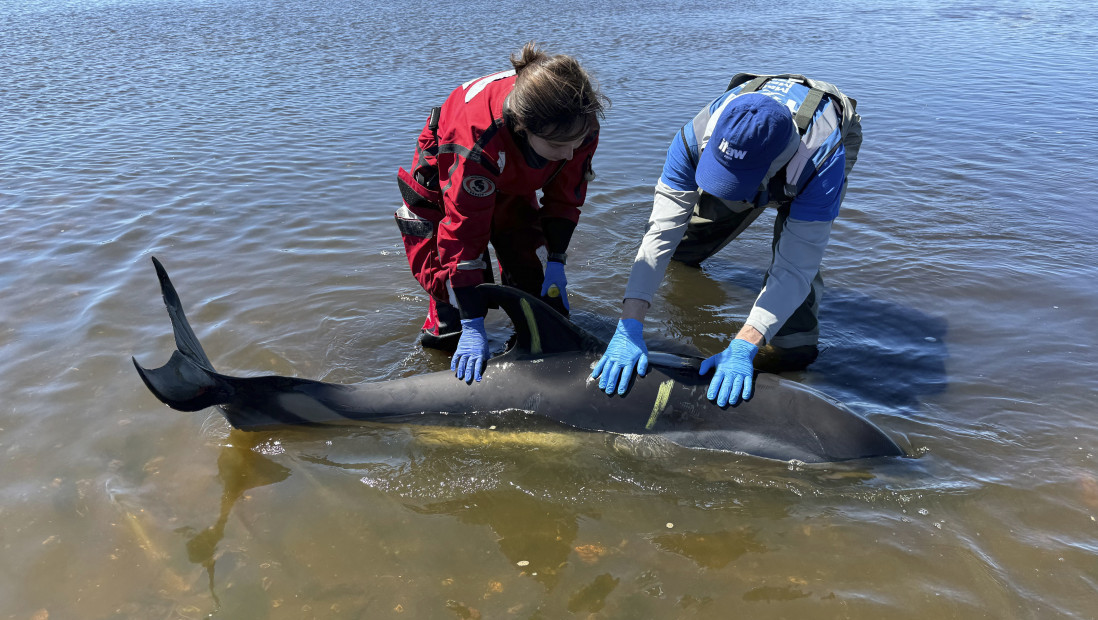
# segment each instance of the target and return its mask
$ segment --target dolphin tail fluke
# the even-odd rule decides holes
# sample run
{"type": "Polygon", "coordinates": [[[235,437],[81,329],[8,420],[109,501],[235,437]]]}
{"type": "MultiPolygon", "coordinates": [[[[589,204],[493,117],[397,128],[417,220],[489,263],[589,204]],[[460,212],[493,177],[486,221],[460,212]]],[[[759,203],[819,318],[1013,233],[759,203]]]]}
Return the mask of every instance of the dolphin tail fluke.
{"type": "Polygon", "coordinates": [[[153,256],[152,260],[158,276],[165,305],[171,321],[178,351],[196,364],[209,371],[214,372],[213,366],[200,344],[189,323],[184,313],[180,299],[162,264],[153,256]]]}
{"type": "Polygon", "coordinates": [[[233,389],[216,375],[193,361],[185,354],[177,350],[172,355],[168,363],[158,369],[148,369],[143,367],[133,358],[133,363],[143,381],[150,391],[162,402],[179,411],[198,411],[209,407],[228,403],[233,393],[233,389]]]}
{"type": "Polygon", "coordinates": [[[180,299],[163,266],[156,258],[152,258],[159,280],[165,305],[172,324],[177,349],[165,365],[156,369],[143,368],[134,358],[133,363],[145,384],[159,400],[175,409],[183,411],[195,411],[228,402],[233,392],[231,386],[217,375],[184,313],[180,299]]]}

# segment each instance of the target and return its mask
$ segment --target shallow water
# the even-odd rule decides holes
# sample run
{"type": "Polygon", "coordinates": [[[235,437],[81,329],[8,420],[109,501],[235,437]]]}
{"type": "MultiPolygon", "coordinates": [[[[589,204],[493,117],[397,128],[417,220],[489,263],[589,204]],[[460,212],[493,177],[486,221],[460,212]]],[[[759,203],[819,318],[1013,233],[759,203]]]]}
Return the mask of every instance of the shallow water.
{"type": "MultiPolygon", "coordinates": [[[[1064,2],[729,3],[720,6],[460,3],[450,15],[428,2],[397,8],[350,1],[40,0],[0,6],[0,224],[0,390],[0,618],[660,618],[789,617],[1098,618],[1097,355],[1094,149],[1098,116],[1090,98],[1098,67],[1095,7],[1064,2]],[[231,431],[215,411],[181,415],[160,405],[137,379],[128,356],[155,366],[173,347],[149,255],[163,260],[216,367],[231,374],[283,374],[342,382],[395,378],[445,368],[449,360],[414,344],[427,299],[409,275],[391,216],[399,200],[393,173],[408,161],[426,113],[458,83],[506,67],[506,56],[532,38],[579,57],[611,98],[584,217],[571,246],[568,273],[573,308],[592,321],[615,313],[670,137],[738,71],[798,72],[835,82],[858,100],[866,137],[826,259],[821,358],[807,372],[788,375],[842,400],[897,438],[913,458],[812,467],[653,446],[626,438],[511,427],[493,431],[396,427],[244,433],[231,431]]],[[[650,317],[651,335],[716,352],[744,318],[766,265],[770,229],[765,219],[699,270],[672,265],[650,317]]],[[[502,344],[508,326],[494,317],[491,336],[502,344]]]]}

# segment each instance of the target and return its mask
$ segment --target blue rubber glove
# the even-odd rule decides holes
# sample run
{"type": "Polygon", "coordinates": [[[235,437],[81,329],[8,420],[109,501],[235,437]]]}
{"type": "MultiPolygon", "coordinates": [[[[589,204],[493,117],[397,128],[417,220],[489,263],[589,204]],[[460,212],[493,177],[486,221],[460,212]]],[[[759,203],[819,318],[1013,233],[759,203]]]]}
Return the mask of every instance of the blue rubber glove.
{"type": "Polygon", "coordinates": [[[594,369],[591,378],[600,378],[598,386],[608,394],[613,394],[616,388],[617,394],[624,394],[627,389],[635,367],[638,374],[642,376],[648,372],[648,351],[643,339],[641,321],[634,319],[622,319],[618,322],[616,330],[604,354],[594,369]]]}
{"type": "Polygon", "coordinates": [[[567,282],[564,269],[564,264],[556,261],[548,261],[546,265],[543,284],[541,292],[541,296],[546,297],[555,297],[560,296],[565,310],[570,310],[567,298],[566,288],[567,282]]]}
{"type": "Polygon", "coordinates": [[[705,375],[712,367],[716,369],[708,389],[707,397],[721,407],[739,402],[742,394],[743,401],[750,399],[753,393],[753,360],[759,348],[746,340],[734,339],[724,351],[708,358],[700,365],[699,375],[705,375]]]}
{"type": "Polygon", "coordinates": [[[474,378],[478,383],[482,378],[482,371],[490,355],[483,317],[471,319],[461,319],[462,331],[451,365],[451,370],[455,371],[455,376],[469,384],[474,378]]]}

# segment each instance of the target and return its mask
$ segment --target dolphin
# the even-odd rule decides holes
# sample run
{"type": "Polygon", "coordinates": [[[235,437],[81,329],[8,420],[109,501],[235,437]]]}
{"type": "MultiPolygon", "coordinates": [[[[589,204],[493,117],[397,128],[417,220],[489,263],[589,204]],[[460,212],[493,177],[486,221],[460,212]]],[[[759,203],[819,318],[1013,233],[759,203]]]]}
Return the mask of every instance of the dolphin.
{"type": "Polygon", "coordinates": [[[590,373],[606,345],[535,297],[513,288],[487,284],[480,286],[488,301],[504,310],[516,329],[510,349],[488,361],[481,382],[463,383],[447,370],[385,381],[346,385],[283,376],[235,377],[217,373],[187,320],[178,295],[160,261],[152,257],[178,348],[164,366],[151,370],[132,360],[143,382],[160,401],[179,411],[196,411],[216,406],[235,429],[256,430],[295,425],[324,425],[372,422],[486,427],[499,422],[501,415],[517,413],[575,430],[633,435],[654,435],[679,446],[747,454],[781,461],[822,462],[905,455],[904,451],[885,433],[840,403],[808,387],[773,374],[758,373],[753,398],[722,409],[706,398],[708,379],[698,375],[699,358],[651,352],[649,373],[634,379],[625,395],[608,395],[591,384],[590,373]]]}

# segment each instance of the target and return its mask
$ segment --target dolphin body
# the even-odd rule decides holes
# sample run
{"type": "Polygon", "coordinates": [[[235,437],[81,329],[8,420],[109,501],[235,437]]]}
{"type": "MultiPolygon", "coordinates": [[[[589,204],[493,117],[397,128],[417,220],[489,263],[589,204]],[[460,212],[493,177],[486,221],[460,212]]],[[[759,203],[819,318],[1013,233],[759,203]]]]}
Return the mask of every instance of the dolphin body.
{"type": "Polygon", "coordinates": [[[787,461],[818,462],[905,455],[899,446],[878,428],[824,394],[773,374],[757,374],[753,399],[721,409],[706,398],[709,379],[698,375],[700,359],[652,352],[648,375],[636,378],[625,395],[608,395],[591,385],[590,372],[606,344],[574,324],[538,299],[508,286],[480,285],[488,300],[504,309],[516,329],[514,346],[487,362],[482,381],[466,384],[445,371],[372,383],[345,385],[279,376],[240,378],[217,373],[187,321],[179,297],[161,263],[153,258],[178,348],[163,367],[149,370],[132,360],[145,384],[159,400],[179,411],[196,411],[217,405],[233,428],[255,430],[291,425],[345,424],[365,421],[439,425],[484,426],[497,423],[505,412],[520,412],[579,430],[657,436],[680,446],[734,452],[787,461]]]}

